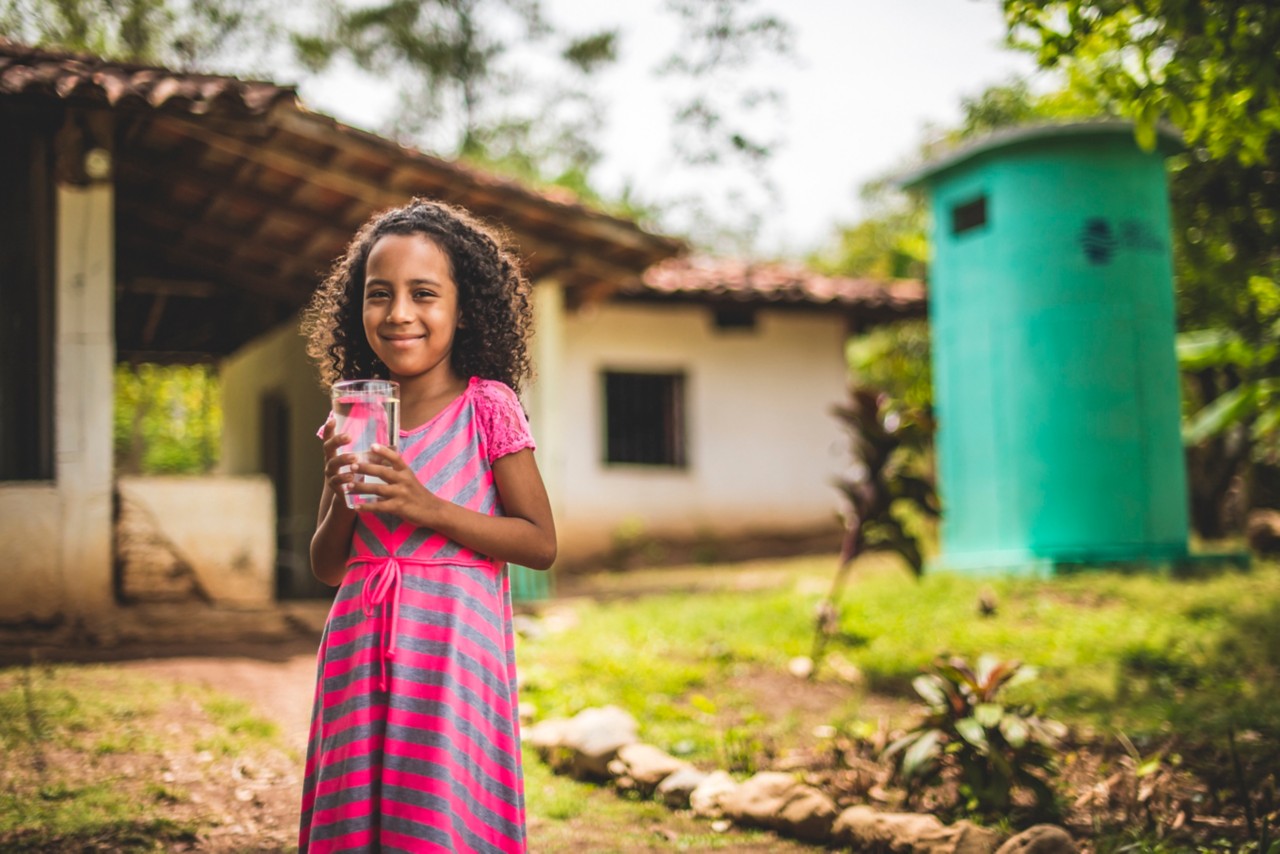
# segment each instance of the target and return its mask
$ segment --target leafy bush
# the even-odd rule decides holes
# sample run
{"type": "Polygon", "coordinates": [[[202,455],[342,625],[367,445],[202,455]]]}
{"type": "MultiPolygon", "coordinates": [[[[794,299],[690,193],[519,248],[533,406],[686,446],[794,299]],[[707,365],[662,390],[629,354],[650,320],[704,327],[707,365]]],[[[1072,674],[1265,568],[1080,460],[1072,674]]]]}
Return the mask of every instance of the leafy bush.
{"type": "Polygon", "coordinates": [[[120,473],[138,474],[200,474],[211,470],[218,461],[222,420],[218,375],[213,367],[205,365],[121,365],[115,368],[114,442],[116,471],[120,473]]]}
{"type": "Polygon", "coordinates": [[[928,715],[919,725],[887,748],[885,757],[900,755],[900,773],[912,791],[937,781],[949,767],[958,770],[960,795],[969,810],[987,813],[1004,813],[1012,806],[1014,789],[1022,788],[1033,794],[1038,811],[1053,811],[1054,793],[1043,775],[1052,770],[1056,744],[1067,732],[1061,723],[1039,717],[1031,706],[1008,706],[1000,696],[1005,688],[1034,679],[1035,671],[1017,661],[1002,661],[992,656],[982,656],[974,670],[962,658],[939,659],[912,682],[915,689],[928,705],[928,715]]]}

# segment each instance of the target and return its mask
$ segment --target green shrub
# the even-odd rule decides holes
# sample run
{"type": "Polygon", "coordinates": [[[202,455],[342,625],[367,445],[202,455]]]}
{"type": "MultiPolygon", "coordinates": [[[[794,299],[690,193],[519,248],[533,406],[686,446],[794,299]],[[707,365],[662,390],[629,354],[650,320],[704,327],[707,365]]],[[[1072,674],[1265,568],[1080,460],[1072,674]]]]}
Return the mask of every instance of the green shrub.
{"type": "Polygon", "coordinates": [[[1011,806],[1014,789],[1021,788],[1033,793],[1038,811],[1053,812],[1054,794],[1044,776],[1052,769],[1056,744],[1067,733],[1063,724],[1037,716],[1032,706],[1007,706],[1000,695],[1006,688],[1034,678],[1036,672],[1016,661],[1002,661],[992,656],[982,656],[974,670],[962,658],[938,659],[912,684],[928,706],[928,715],[921,723],[886,749],[886,757],[900,756],[899,772],[912,791],[938,780],[949,766],[958,770],[960,795],[969,810],[989,814],[1006,812],[1011,806]]]}

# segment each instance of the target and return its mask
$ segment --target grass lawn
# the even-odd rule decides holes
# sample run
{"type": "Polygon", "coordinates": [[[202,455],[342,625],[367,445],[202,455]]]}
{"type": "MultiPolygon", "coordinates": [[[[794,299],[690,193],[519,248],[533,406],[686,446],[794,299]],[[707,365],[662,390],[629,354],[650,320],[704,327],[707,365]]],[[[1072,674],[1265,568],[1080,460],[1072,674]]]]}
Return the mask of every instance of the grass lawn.
{"type": "MultiPolygon", "coordinates": [[[[856,571],[843,596],[840,636],[826,647],[843,667],[824,666],[816,685],[787,675],[788,661],[812,652],[814,612],[830,582],[835,561],[822,557],[763,563],[735,570],[707,567],[665,571],[665,585],[678,590],[701,588],[701,593],[647,593],[631,578],[616,575],[618,598],[548,606],[545,619],[555,630],[521,643],[522,701],[534,704],[539,718],[572,715],[584,707],[615,703],[641,722],[642,738],[697,763],[747,773],[797,751],[820,749],[833,732],[866,742],[882,730],[906,727],[920,714],[910,684],[921,668],[941,653],[974,659],[984,652],[1023,661],[1037,668],[1040,678],[1015,689],[1014,700],[1030,702],[1072,727],[1072,743],[1096,753],[1088,771],[1108,776],[1126,754],[1137,765],[1197,775],[1203,784],[1201,812],[1243,813],[1241,790],[1273,786],[1280,749],[1280,566],[1270,563],[1195,579],[1098,571],[1044,580],[1027,579],[977,580],[943,573],[916,580],[891,562],[870,560],[856,571]],[[732,589],[731,573],[745,573],[780,581],[772,588],[744,592],[732,589]],[[978,601],[985,594],[998,603],[993,616],[979,616],[978,601]],[[716,573],[724,573],[726,589],[714,590],[716,573]]],[[[1278,805],[1271,793],[1253,817],[1256,829],[1278,805]]],[[[610,576],[600,575],[586,585],[598,594],[610,591],[610,576]]]]}
{"type": "MultiPolygon", "coordinates": [[[[817,557],[728,566],[704,566],[563,579],[561,589],[590,593],[542,603],[536,629],[518,642],[523,699],[541,720],[613,703],[637,717],[643,739],[701,765],[746,774],[765,768],[790,768],[816,782],[842,784],[863,773],[858,796],[897,806],[874,748],[920,715],[910,682],[937,654],[993,654],[1034,664],[1040,678],[1017,688],[1018,696],[1072,727],[1057,783],[1077,821],[1069,825],[1098,851],[1258,850],[1264,826],[1279,820],[1276,771],[1280,764],[1280,565],[1189,580],[1098,572],[1055,579],[979,581],[942,574],[914,580],[889,561],[868,561],[856,571],[843,597],[841,626],[816,681],[793,677],[787,664],[812,651],[814,610],[829,586],[835,559],[817,557]],[[979,597],[995,597],[995,615],[979,616],[979,597]],[[1110,791],[1102,803],[1078,806],[1101,786],[1110,791]]],[[[0,670],[0,851],[291,851],[302,759],[249,704],[203,686],[149,679],[116,665],[35,665],[0,670]]],[[[804,846],[753,830],[715,833],[708,822],[551,774],[531,753],[525,757],[531,845],[538,851],[802,851],[804,846]]],[[[310,684],[278,687],[308,693],[310,684]]],[[[964,812],[939,808],[948,820],[964,812]]]]}

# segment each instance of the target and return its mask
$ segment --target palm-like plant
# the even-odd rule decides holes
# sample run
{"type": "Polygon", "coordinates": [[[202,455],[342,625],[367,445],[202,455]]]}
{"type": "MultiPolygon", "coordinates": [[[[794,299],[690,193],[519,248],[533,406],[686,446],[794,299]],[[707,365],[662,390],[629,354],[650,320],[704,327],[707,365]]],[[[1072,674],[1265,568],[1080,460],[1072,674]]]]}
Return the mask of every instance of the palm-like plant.
{"type": "Polygon", "coordinates": [[[899,771],[913,791],[937,780],[948,766],[958,768],[960,791],[968,809],[997,814],[1009,810],[1015,789],[1021,788],[1031,792],[1039,809],[1052,810],[1055,796],[1044,776],[1053,766],[1056,747],[1067,731],[1061,723],[1038,716],[1031,706],[1008,706],[1001,697],[1003,690],[1036,677],[1035,671],[1017,661],[1002,661],[993,656],[982,656],[974,668],[961,658],[940,658],[912,684],[929,708],[924,721],[886,749],[885,757],[900,757],[899,771]]]}
{"type": "Polygon", "coordinates": [[[939,517],[940,507],[933,480],[924,463],[933,433],[933,422],[926,409],[910,407],[869,386],[853,386],[848,403],[834,409],[849,435],[852,461],[846,476],[836,482],[844,500],[845,533],[836,574],[830,592],[819,607],[812,658],[816,674],[826,640],[840,629],[837,603],[854,559],[868,552],[885,551],[899,554],[918,576],[922,571],[923,557],[918,539],[904,525],[896,510],[908,504],[918,515],[932,519],[939,517]]]}

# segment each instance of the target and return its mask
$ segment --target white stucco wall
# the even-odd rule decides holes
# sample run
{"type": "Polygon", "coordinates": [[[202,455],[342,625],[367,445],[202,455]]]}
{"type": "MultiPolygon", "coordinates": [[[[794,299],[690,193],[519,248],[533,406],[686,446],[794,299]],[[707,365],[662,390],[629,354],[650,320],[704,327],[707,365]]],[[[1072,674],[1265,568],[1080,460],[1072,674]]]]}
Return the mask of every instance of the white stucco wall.
{"type": "Polygon", "coordinates": [[[48,620],[58,616],[91,617],[103,615],[112,607],[112,436],[114,341],[114,228],[113,191],[110,183],[83,187],[59,186],[56,195],[54,391],[54,481],[42,483],[0,483],[0,542],[6,554],[0,592],[0,621],[48,620]]]}
{"type": "Polygon", "coordinates": [[[558,519],[563,511],[566,446],[567,435],[563,425],[564,408],[565,340],[564,290],[557,282],[543,280],[533,289],[533,302],[535,329],[531,344],[531,354],[534,364],[535,380],[522,392],[521,399],[529,416],[530,428],[537,444],[536,459],[552,505],[553,515],[558,519]]]}
{"type": "Polygon", "coordinates": [[[161,541],[165,549],[189,567],[201,589],[216,604],[265,606],[275,600],[275,536],[274,495],[271,483],[264,475],[232,477],[176,476],[150,477],[121,477],[118,482],[119,493],[130,511],[144,518],[152,538],[161,541]]]}
{"type": "Polygon", "coordinates": [[[63,497],[54,483],[6,483],[0,483],[0,540],[4,553],[3,583],[0,587],[0,621],[48,620],[65,611],[61,597],[67,593],[63,559],[63,497]]]}
{"type": "Polygon", "coordinates": [[[846,441],[829,408],[845,396],[844,323],[838,315],[761,310],[755,330],[716,330],[710,310],[698,306],[606,304],[565,317],[561,412],[557,422],[566,451],[562,477],[558,478],[560,514],[557,520],[562,554],[570,556],[607,549],[615,533],[624,527],[655,536],[731,536],[741,532],[772,533],[800,532],[833,523],[837,495],[830,481],[847,463],[846,441]],[[684,469],[608,465],[604,463],[604,407],[601,375],[605,370],[683,372],[686,379],[688,466],[684,469]]]}
{"type": "Polygon", "coordinates": [[[323,459],[320,444],[315,434],[329,411],[329,403],[319,384],[315,368],[307,358],[296,320],[292,320],[254,340],[223,361],[219,367],[223,397],[223,442],[219,473],[233,475],[260,473],[263,469],[262,449],[263,397],[278,393],[287,403],[290,421],[289,470],[289,519],[281,521],[283,538],[280,560],[290,567],[294,593],[320,589],[310,576],[308,552],[323,484],[323,459]]]}

